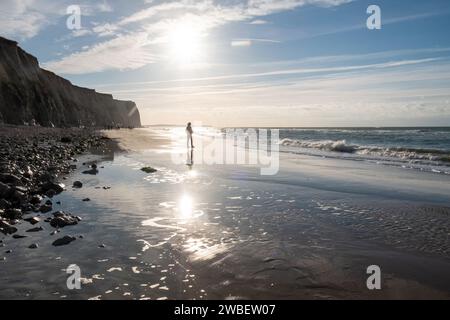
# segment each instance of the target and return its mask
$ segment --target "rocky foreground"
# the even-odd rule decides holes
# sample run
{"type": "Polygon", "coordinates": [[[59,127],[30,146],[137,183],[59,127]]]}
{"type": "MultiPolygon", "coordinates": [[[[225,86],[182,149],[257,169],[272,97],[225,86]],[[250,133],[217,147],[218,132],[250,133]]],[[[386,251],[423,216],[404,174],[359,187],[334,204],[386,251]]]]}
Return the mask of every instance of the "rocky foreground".
{"type": "MultiPolygon", "coordinates": [[[[70,172],[77,168],[77,156],[95,148],[100,149],[111,143],[110,139],[93,130],[81,129],[63,129],[32,127],[0,127],[0,233],[10,236],[19,238],[15,225],[26,220],[31,226],[39,223],[42,217],[55,229],[54,233],[65,226],[77,224],[81,219],[61,211],[54,212],[52,198],[65,190],[66,186],[62,183],[70,172]]],[[[74,240],[65,237],[53,242],[55,246],[67,244],[74,240]]],[[[72,187],[81,187],[78,182],[72,187]]],[[[93,165],[91,170],[95,170],[97,166],[93,165]]],[[[33,232],[33,228],[27,231],[33,232]]]]}

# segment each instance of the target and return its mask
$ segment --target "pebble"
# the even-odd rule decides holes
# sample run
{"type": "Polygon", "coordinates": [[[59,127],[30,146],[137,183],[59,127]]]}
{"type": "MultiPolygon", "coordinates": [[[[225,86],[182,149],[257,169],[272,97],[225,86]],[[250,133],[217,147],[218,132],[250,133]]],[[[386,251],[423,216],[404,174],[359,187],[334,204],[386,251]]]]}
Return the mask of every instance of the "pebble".
{"type": "Polygon", "coordinates": [[[76,188],[81,188],[83,187],[83,183],[79,181],[75,181],[73,184],[73,187],[76,188]]]}

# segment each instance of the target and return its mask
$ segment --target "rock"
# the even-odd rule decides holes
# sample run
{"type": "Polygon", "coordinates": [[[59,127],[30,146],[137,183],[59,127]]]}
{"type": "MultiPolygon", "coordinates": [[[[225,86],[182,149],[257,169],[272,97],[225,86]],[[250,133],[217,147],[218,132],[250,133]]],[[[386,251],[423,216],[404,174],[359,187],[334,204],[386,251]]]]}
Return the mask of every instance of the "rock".
{"type": "Polygon", "coordinates": [[[81,201],[85,202],[89,202],[90,200],[90,198],[85,198],[81,201]]]}
{"type": "Polygon", "coordinates": [[[151,167],[145,167],[140,170],[146,173],[152,173],[157,172],[157,170],[151,167]]]}
{"type": "Polygon", "coordinates": [[[31,199],[30,198],[30,203],[34,204],[37,205],[35,204],[39,204],[41,203],[43,199],[42,196],[38,195],[33,195],[31,199]]]}
{"type": "Polygon", "coordinates": [[[52,189],[48,190],[45,192],[45,193],[47,197],[51,198],[56,195],[56,191],[52,189]]]}
{"type": "Polygon", "coordinates": [[[15,234],[12,236],[14,239],[20,239],[28,237],[27,236],[15,234]]]}
{"type": "Polygon", "coordinates": [[[70,143],[72,142],[72,138],[68,137],[62,137],[61,140],[62,143],[70,143]]]}
{"type": "Polygon", "coordinates": [[[26,202],[27,200],[27,195],[24,193],[17,190],[16,189],[11,197],[11,198],[13,202],[15,201],[22,204],[26,202]]]}
{"type": "Polygon", "coordinates": [[[0,209],[5,209],[10,207],[11,205],[12,204],[8,201],[4,199],[0,199],[0,209]]]}
{"type": "Polygon", "coordinates": [[[104,190],[108,190],[112,188],[108,186],[104,186],[103,188],[104,190]]]}
{"type": "Polygon", "coordinates": [[[60,238],[56,240],[51,244],[54,246],[60,246],[67,245],[76,240],[76,238],[72,236],[65,236],[62,238],[60,238]]]}
{"type": "Polygon", "coordinates": [[[6,254],[9,254],[13,252],[10,248],[9,250],[5,251],[6,254]]]}
{"type": "Polygon", "coordinates": [[[42,185],[41,189],[45,192],[52,190],[57,194],[58,194],[64,191],[65,185],[61,183],[60,183],[47,182],[42,185]]]}
{"type": "Polygon", "coordinates": [[[0,197],[7,197],[11,191],[11,187],[8,185],[2,182],[0,182],[0,197]]]}
{"type": "Polygon", "coordinates": [[[94,175],[98,174],[98,170],[93,168],[92,169],[84,171],[81,173],[86,174],[94,175]]]}
{"type": "Polygon", "coordinates": [[[4,212],[3,216],[8,219],[18,219],[22,217],[22,211],[19,209],[6,209],[4,212]]]}
{"type": "Polygon", "coordinates": [[[43,227],[40,226],[40,227],[33,228],[26,231],[27,232],[39,232],[44,230],[43,227]]]}
{"type": "Polygon", "coordinates": [[[33,217],[24,219],[26,221],[33,225],[34,225],[40,222],[40,218],[36,217],[33,217]]]}
{"type": "Polygon", "coordinates": [[[101,244],[97,247],[102,248],[106,248],[106,245],[105,244],[101,244]]]}
{"type": "Polygon", "coordinates": [[[50,205],[45,204],[43,205],[39,208],[40,213],[41,212],[42,213],[46,213],[52,211],[52,206],[50,205]]]}
{"type": "Polygon", "coordinates": [[[23,184],[20,178],[17,176],[13,174],[5,173],[1,173],[0,176],[0,182],[2,182],[6,184],[9,183],[16,185],[23,185],[23,184]]]}
{"type": "Polygon", "coordinates": [[[73,187],[76,188],[82,188],[83,186],[82,182],[78,181],[76,181],[73,183],[73,187]]]}
{"type": "Polygon", "coordinates": [[[51,232],[50,235],[52,236],[60,232],[60,230],[55,230],[51,232]]]}
{"type": "Polygon", "coordinates": [[[17,232],[18,229],[11,225],[7,222],[3,220],[0,220],[0,232],[1,232],[6,235],[7,234],[12,234],[16,232],[17,232]]]}
{"type": "Polygon", "coordinates": [[[79,219],[69,214],[67,214],[61,211],[60,211],[53,213],[54,217],[50,222],[50,226],[57,228],[62,228],[69,225],[74,225],[78,224],[79,219]]]}
{"type": "Polygon", "coordinates": [[[14,186],[15,190],[20,192],[24,194],[28,193],[29,191],[26,187],[20,186],[15,186],[15,188],[14,186]]]}
{"type": "Polygon", "coordinates": [[[30,178],[34,175],[34,174],[30,167],[28,166],[27,166],[23,174],[25,176],[23,177],[30,178]]]}
{"type": "Polygon", "coordinates": [[[34,243],[32,244],[27,248],[33,249],[37,249],[39,247],[38,244],[34,243]]]}

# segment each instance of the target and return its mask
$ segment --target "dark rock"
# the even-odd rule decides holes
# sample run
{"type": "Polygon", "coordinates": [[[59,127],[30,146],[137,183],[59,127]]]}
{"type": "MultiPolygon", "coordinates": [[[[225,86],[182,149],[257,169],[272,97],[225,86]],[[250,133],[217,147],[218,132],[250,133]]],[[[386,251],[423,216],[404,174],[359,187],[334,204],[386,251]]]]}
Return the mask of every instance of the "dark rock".
{"type": "Polygon", "coordinates": [[[56,194],[55,190],[51,189],[49,191],[48,189],[45,193],[47,197],[51,198],[56,195],[56,194]]]}
{"type": "Polygon", "coordinates": [[[5,209],[11,207],[11,203],[8,201],[4,199],[0,199],[0,209],[5,209]]]}
{"type": "Polygon", "coordinates": [[[89,169],[91,170],[86,170],[81,173],[86,174],[94,175],[98,174],[98,170],[96,169],[89,169]]]}
{"type": "Polygon", "coordinates": [[[0,176],[0,182],[2,182],[6,184],[10,183],[16,185],[23,185],[21,179],[17,176],[13,174],[5,173],[1,173],[0,176]]]}
{"type": "Polygon", "coordinates": [[[18,219],[22,217],[22,211],[19,209],[13,209],[9,208],[11,209],[6,209],[3,215],[5,218],[12,219],[18,219]]]}
{"type": "Polygon", "coordinates": [[[60,183],[47,182],[42,185],[42,189],[45,193],[46,192],[50,190],[54,190],[55,193],[58,194],[64,191],[65,185],[61,183],[60,183]]]}
{"type": "Polygon", "coordinates": [[[40,213],[41,212],[42,213],[46,213],[52,211],[52,206],[50,205],[45,204],[43,205],[39,208],[40,213]]]}
{"type": "Polygon", "coordinates": [[[29,191],[26,187],[20,186],[15,186],[15,190],[20,192],[24,194],[28,193],[29,191]]]}
{"type": "Polygon", "coordinates": [[[72,142],[72,138],[68,137],[62,137],[61,140],[62,143],[70,143],[72,142]]]}
{"type": "Polygon", "coordinates": [[[157,170],[151,167],[145,167],[140,170],[146,173],[152,173],[157,172],[157,170]]]}
{"type": "Polygon", "coordinates": [[[37,217],[33,217],[24,219],[26,221],[33,225],[34,225],[40,222],[40,219],[37,217]]]}
{"type": "Polygon", "coordinates": [[[9,250],[5,251],[6,254],[9,254],[13,252],[10,248],[9,250]]]}
{"type": "Polygon", "coordinates": [[[76,188],[82,188],[83,186],[82,182],[78,181],[76,181],[73,183],[73,187],[76,188]]]}
{"type": "Polygon", "coordinates": [[[33,228],[26,231],[27,232],[39,232],[44,230],[43,227],[40,226],[40,227],[33,228]]]}
{"type": "Polygon", "coordinates": [[[62,238],[60,238],[56,240],[51,244],[54,246],[60,246],[67,245],[76,240],[76,238],[72,236],[65,236],[62,238]]]}
{"type": "Polygon", "coordinates": [[[15,234],[12,236],[14,239],[20,239],[28,237],[27,236],[15,234]]]}
{"type": "Polygon", "coordinates": [[[35,204],[39,204],[41,203],[43,199],[42,196],[38,195],[33,195],[31,199],[30,198],[30,203],[35,204]]]}
{"type": "Polygon", "coordinates": [[[102,248],[106,248],[106,245],[105,244],[101,244],[97,247],[102,248]]]}
{"type": "Polygon", "coordinates": [[[12,234],[16,232],[17,232],[18,229],[14,227],[10,224],[7,222],[3,220],[0,220],[0,232],[1,232],[6,235],[7,234],[12,234]]]}
{"type": "Polygon", "coordinates": [[[85,198],[81,201],[85,202],[89,202],[90,200],[90,198],[85,198]]]}
{"type": "Polygon", "coordinates": [[[67,214],[61,211],[60,211],[53,213],[54,217],[50,222],[50,226],[57,228],[62,228],[69,225],[75,225],[79,222],[78,218],[73,216],[69,214],[67,214]]]}
{"type": "Polygon", "coordinates": [[[37,249],[39,247],[38,244],[34,243],[32,244],[27,248],[33,249],[37,249]]]}
{"type": "Polygon", "coordinates": [[[4,197],[8,196],[11,191],[11,187],[8,185],[2,182],[0,182],[0,197],[4,197]]]}

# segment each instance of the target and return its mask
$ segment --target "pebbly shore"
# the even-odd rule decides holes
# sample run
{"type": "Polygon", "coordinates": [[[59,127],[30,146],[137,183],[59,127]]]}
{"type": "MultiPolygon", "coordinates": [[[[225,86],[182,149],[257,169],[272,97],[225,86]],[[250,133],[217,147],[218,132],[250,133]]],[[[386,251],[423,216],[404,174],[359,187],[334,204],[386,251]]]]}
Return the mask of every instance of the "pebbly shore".
{"type": "MultiPolygon", "coordinates": [[[[81,219],[68,213],[54,210],[54,204],[52,198],[66,189],[65,181],[70,173],[78,168],[78,157],[92,150],[100,150],[111,146],[112,141],[94,129],[65,129],[53,128],[0,126],[0,234],[9,237],[18,237],[16,225],[20,223],[29,223],[31,227],[43,220],[55,229],[54,233],[65,226],[77,224],[81,219]]],[[[53,244],[57,246],[69,243],[74,239],[59,239],[53,244]]],[[[90,170],[96,170],[95,163],[90,170]]],[[[76,185],[66,187],[81,187],[80,185],[76,185]]],[[[37,244],[29,247],[36,248],[37,244]]]]}

